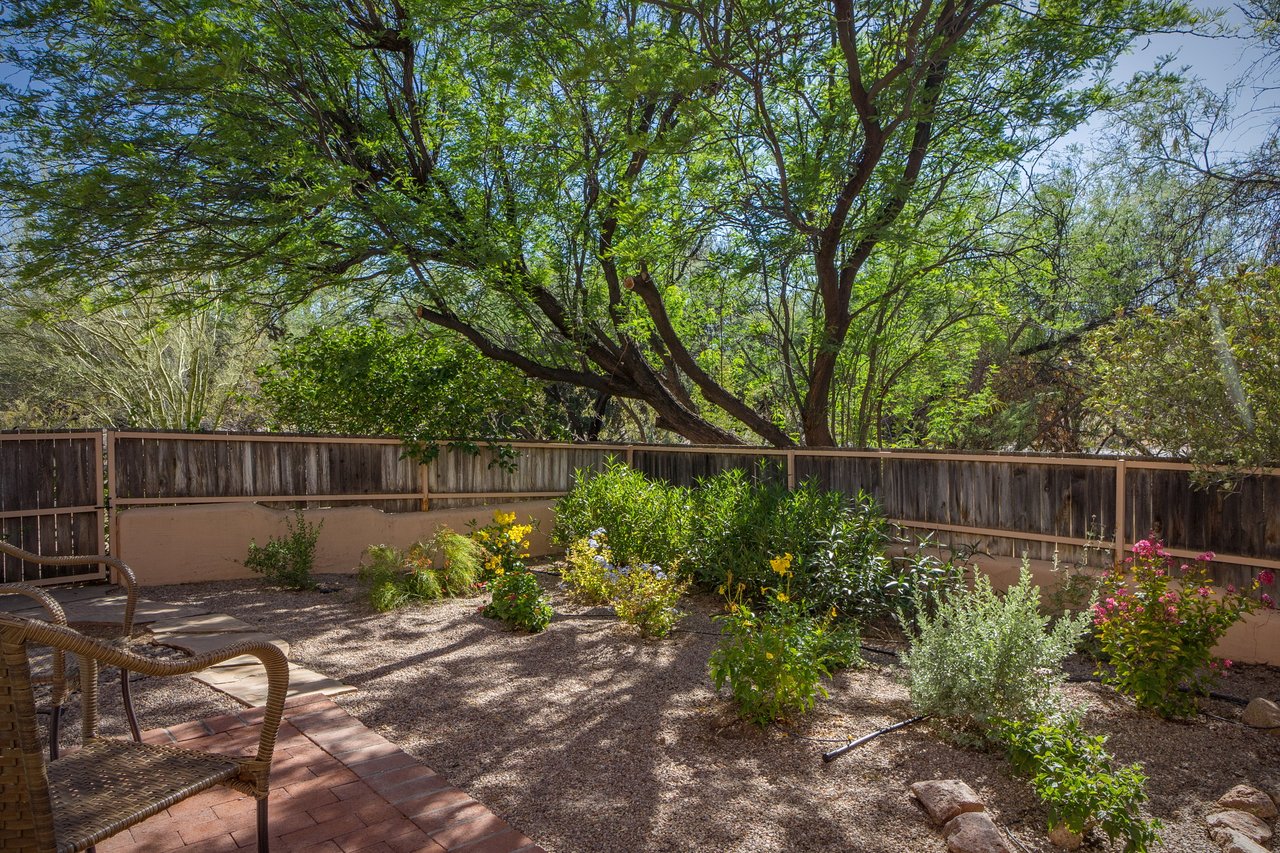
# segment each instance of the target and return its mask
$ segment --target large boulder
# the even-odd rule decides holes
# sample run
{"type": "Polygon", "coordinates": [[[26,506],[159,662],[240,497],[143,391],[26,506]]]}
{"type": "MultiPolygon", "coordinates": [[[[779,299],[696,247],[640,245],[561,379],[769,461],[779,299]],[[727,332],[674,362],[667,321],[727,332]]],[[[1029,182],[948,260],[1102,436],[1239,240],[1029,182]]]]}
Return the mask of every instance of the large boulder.
{"type": "Polygon", "coordinates": [[[1011,853],[998,829],[988,814],[984,812],[963,812],[950,820],[943,829],[949,853],[1011,853]]]}
{"type": "Polygon", "coordinates": [[[1276,805],[1269,795],[1255,788],[1245,785],[1237,785],[1230,790],[1216,802],[1225,809],[1247,812],[1263,820],[1270,820],[1276,817],[1278,813],[1276,805]]]}
{"type": "Polygon", "coordinates": [[[935,823],[939,825],[945,824],[953,818],[963,813],[980,812],[984,810],[984,805],[975,792],[961,779],[920,781],[911,785],[911,791],[935,823]]]}

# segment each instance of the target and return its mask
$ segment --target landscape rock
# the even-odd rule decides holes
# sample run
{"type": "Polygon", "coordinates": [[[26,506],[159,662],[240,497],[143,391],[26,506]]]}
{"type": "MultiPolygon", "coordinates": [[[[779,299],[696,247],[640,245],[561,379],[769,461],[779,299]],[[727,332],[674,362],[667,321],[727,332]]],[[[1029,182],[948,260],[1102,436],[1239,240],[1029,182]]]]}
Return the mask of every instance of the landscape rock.
{"type": "Polygon", "coordinates": [[[1083,843],[1083,835],[1072,831],[1064,824],[1059,824],[1050,829],[1048,835],[1049,840],[1056,846],[1068,850],[1075,850],[1080,848],[1083,843]]]}
{"type": "Polygon", "coordinates": [[[1255,788],[1245,785],[1237,785],[1230,790],[1217,801],[1219,805],[1226,809],[1247,812],[1266,821],[1275,818],[1278,813],[1276,805],[1269,795],[1255,788]]]}
{"type": "Polygon", "coordinates": [[[934,822],[939,825],[944,824],[961,814],[984,811],[984,805],[977,795],[965,782],[955,779],[949,780],[935,780],[912,783],[911,790],[934,822]]]}
{"type": "Polygon", "coordinates": [[[1270,700],[1259,697],[1251,700],[1242,715],[1242,722],[1251,727],[1263,729],[1270,729],[1272,733],[1280,735],[1280,705],[1270,700]]]}
{"type": "Polygon", "coordinates": [[[1211,835],[1214,835],[1214,830],[1227,830],[1236,832],[1254,842],[1261,843],[1270,839],[1272,835],[1272,829],[1261,819],[1244,811],[1228,810],[1210,814],[1206,819],[1211,835]]]}
{"type": "Polygon", "coordinates": [[[943,830],[949,853],[1011,853],[997,827],[988,814],[983,811],[960,813],[949,821],[943,830]]]}
{"type": "Polygon", "coordinates": [[[1222,847],[1224,853],[1269,853],[1268,849],[1233,830],[1218,829],[1213,831],[1212,836],[1217,843],[1222,847]]]}

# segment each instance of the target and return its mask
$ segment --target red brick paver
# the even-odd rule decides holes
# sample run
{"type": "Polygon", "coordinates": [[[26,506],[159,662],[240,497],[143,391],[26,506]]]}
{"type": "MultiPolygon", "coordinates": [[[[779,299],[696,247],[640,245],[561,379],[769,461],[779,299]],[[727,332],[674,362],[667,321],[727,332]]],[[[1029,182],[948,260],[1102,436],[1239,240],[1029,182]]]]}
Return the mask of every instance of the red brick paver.
{"type": "MultiPolygon", "coordinates": [[[[274,752],[269,812],[272,853],[295,851],[353,853],[544,853],[541,848],[442,777],[364,726],[325,696],[311,695],[289,700],[274,752]]],[[[256,848],[255,801],[228,789],[217,788],[187,800],[96,846],[100,853],[229,852],[256,848]]],[[[249,710],[143,734],[146,741],[237,754],[254,752],[262,710],[249,710]]]]}

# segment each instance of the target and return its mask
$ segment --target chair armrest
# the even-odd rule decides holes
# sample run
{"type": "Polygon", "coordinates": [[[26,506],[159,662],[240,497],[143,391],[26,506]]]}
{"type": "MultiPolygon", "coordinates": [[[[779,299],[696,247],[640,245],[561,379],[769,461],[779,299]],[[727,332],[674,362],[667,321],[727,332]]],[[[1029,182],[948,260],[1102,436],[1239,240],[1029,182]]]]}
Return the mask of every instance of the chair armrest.
{"type": "Polygon", "coordinates": [[[0,622],[20,623],[26,640],[81,656],[84,709],[83,725],[86,738],[97,737],[97,671],[99,663],[153,676],[164,677],[190,674],[236,657],[247,655],[255,657],[265,666],[268,682],[268,693],[255,761],[270,764],[288,687],[289,672],[287,659],[278,647],[268,642],[241,642],[197,656],[177,661],[156,660],[124,650],[85,636],[69,628],[14,616],[0,614],[0,622]]]}
{"type": "MultiPolygon", "coordinates": [[[[53,625],[68,626],[68,620],[62,607],[52,596],[40,588],[25,583],[13,582],[0,585],[0,595],[11,594],[22,595],[32,599],[42,606],[53,625]]],[[[56,708],[61,705],[65,697],[65,654],[60,648],[53,648],[52,694],[51,703],[56,708]]]]}
{"type": "Polygon", "coordinates": [[[42,565],[79,565],[89,563],[100,563],[114,569],[121,585],[126,589],[126,601],[123,628],[126,638],[132,634],[134,614],[136,609],[137,584],[135,575],[129,566],[118,558],[107,554],[85,555],[53,556],[42,555],[27,551],[9,543],[0,540],[0,551],[22,560],[42,565]]]}

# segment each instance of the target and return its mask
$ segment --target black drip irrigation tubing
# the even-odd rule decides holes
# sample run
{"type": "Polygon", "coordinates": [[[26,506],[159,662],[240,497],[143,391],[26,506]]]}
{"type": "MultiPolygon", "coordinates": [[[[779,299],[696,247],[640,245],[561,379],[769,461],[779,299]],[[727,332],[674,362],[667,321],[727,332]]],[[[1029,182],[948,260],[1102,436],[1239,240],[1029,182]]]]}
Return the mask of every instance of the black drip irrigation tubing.
{"type": "MultiPolygon", "coordinates": [[[[1218,692],[1211,691],[1207,694],[1208,698],[1233,704],[1243,708],[1249,704],[1249,700],[1244,698],[1218,692]]],[[[1097,676],[1071,676],[1067,678],[1067,683],[1101,683],[1102,679],[1097,676]]],[[[1191,692],[1190,689],[1181,685],[1178,689],[1182,692],[1191,692]]]]}
{"type": "Polygon", "coordinates": [[[920,715],[883,728],[869,734],[856,739],[823,754],[822,758],[824,763],[828,763],[856,748],[877,738],[882,735],[898,730],[930,718],[931,715],[920,715]]]}

